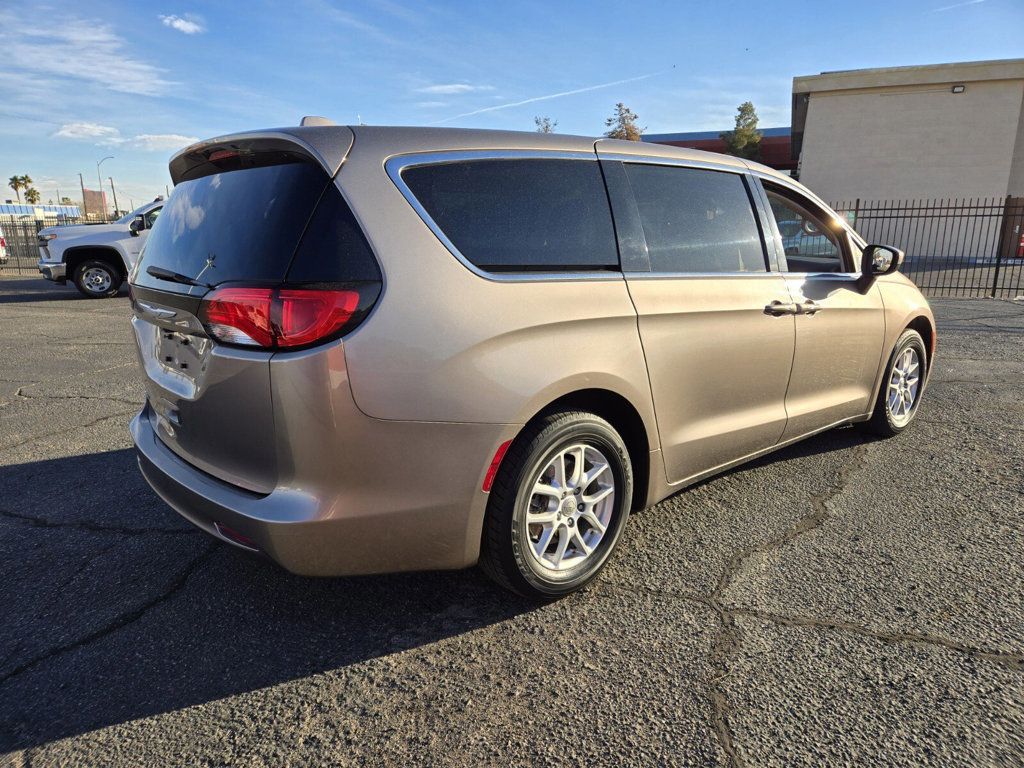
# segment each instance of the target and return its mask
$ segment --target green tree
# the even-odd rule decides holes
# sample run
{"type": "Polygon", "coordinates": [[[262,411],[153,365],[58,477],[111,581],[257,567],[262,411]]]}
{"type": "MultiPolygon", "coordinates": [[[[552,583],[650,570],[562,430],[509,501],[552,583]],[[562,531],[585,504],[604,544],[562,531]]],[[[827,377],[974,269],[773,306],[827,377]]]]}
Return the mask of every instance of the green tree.
{"type": "Polygon", "coordinates": [[[751,101],[746,101],[737,108],[734,130],[721,133],[720,138],[725,142],[727,154],[747,159],[758,159],[760,155],[760,143],[763,135],[758,130],[758,117],[754,106],[751,101]]]}
{"type": "Polygon", "coordinates": [[[36,189],[32,187],[27,187],[25,194],[25,198],[26,202],[33,205],[38,204],[41,198],[40,193],[36,189]]]}
{"type": "Polygon", "coordinates": [[[555,133],[555,129],[558,125],[557,120],[553,120],[547,116],[536,116],[534,120],[537,132],[544,133],[555,133]]]}
{"type": "Polygon", "coordinates": [[[604,135],[610,138],[634,141],[640,141],[642,133],[647,129],[638,126],[638,116],[621,102],[616,104],[615,111],[612,116],[605,120],[605,125],[609,129],[604,135]]]}

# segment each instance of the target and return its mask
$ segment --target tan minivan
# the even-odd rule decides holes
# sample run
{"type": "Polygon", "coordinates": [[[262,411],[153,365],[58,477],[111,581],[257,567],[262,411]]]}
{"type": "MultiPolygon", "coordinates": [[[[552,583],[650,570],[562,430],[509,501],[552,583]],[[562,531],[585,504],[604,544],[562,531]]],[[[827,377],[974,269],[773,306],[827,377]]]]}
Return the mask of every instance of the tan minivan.
{"type": "Polygon", "coordinates": [[[169,164],[175,187],[131,277],[134,328],[147,387],[147,404],[131,425],[142,473],[167,503],[202,529],[237,546],[264,553],[295,574],[335,575],[468,567],[478,562],[502,585],[529,596],[554,597],[578,589],[595,577],[614,549],[630,514],[714,473],[837,425],[860,421],[884,435],[898,434],[915,418],[937,340],[932,315],[920,291],[897,271],[903,256],[896,248],[867,244],[818,198],[783,174],[736,158],[663,146],[549,134],[327,125],[318,119],[304,126],[219,137],[184,149],[169,164]]]}

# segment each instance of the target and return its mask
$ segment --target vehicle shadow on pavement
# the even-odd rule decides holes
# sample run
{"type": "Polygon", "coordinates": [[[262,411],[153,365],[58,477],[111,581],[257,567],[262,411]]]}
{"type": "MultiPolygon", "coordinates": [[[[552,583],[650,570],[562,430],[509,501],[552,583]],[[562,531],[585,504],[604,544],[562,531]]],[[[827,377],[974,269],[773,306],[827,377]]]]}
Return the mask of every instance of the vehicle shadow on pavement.
{"type": "MultiPolygon", "coordinates": [[[[131,449],[0,467],[0,554],[5,580],[0,602],[0,752],[24,749],[107,727],[330,672],[348,676],[374,674],[363,665],[355,672],[345,669],[360,662],[424,646],[505,621],[538,605],[502,591],[474,570],[334,579],[294,577],[270,562],[239,551],[196,530],[165,505],[142,480],[131,449]]],[[[734,471],[852,447],[876,439],[850,427],[829,431],[743,466],[734,471]]]]}
{"type": "Polygon", "coordinates": [[[267,561],[242,553],[192,528],[164,504],[141,479],[132,450],[122,450],[0,468],[0,554],[5,582],[0,598],[0,752],[28,748],[86,732],[304,678],[435,642],[499,622],[535,608],[536,604],[498,589],[476,572],[424,573],[341,579],[312,579],[293,576],[267,561]]]}
{"type": "MultiPolygon", "coordinates": [[[[57,284],[46,280],[41,277],[33,278],[17,278],[0,280],[0,304],[9,304],[34,303],[56,301],[89,301],[102,305],[106,300],[102,299],[98,300],[89,299],[80,293],[70,282],[66,285],[57,284]]],[[[118,294],[118,298],[127,297],[127,290],[123,285],[118,294]]]]}

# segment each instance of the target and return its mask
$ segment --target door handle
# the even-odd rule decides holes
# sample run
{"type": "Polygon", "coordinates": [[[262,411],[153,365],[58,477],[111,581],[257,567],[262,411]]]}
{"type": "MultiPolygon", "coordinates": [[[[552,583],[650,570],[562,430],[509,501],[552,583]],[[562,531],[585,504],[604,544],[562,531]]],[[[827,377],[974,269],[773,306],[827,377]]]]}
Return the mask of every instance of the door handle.
{"type": "Polygon", "coordinates": [[[793,315],[799,314],[800,310],[797,304],[790,302],[783,302],[779,300],[774,300],[770,304],[765,306],[764,311],[766,314],[774,316],[793,315]]]}
{"type": "Polygon", "coordinates": [[[809,300],[799,305],[800,313],[802,314],[813,315],[820,310],[822,307],[814,301],[809,300]]]}

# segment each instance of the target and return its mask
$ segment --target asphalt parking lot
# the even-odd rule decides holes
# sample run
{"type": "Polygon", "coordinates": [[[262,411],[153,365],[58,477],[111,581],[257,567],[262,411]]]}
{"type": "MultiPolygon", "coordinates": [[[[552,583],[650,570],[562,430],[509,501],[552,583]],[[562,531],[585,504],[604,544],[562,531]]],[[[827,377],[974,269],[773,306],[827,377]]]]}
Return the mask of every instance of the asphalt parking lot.
{"type": "Polygon", "coordinates": [[[329,580],[300,579],[208,539],[182,521],[150,491],[137,471],[126,425],[142,401],[124,298],[93,302],[36,278],[0,279],[0,764],[23,765],[664,765],[925,765],[1018,766],[1024,763],[1024,302],[938,299],[939,361],[914,429],[893,441],[873,440],[852,429],[835,430],[684,492],[631,519],[618,554],[594,589],[541,608],[500,591],[475,571],[329,580]]]}

